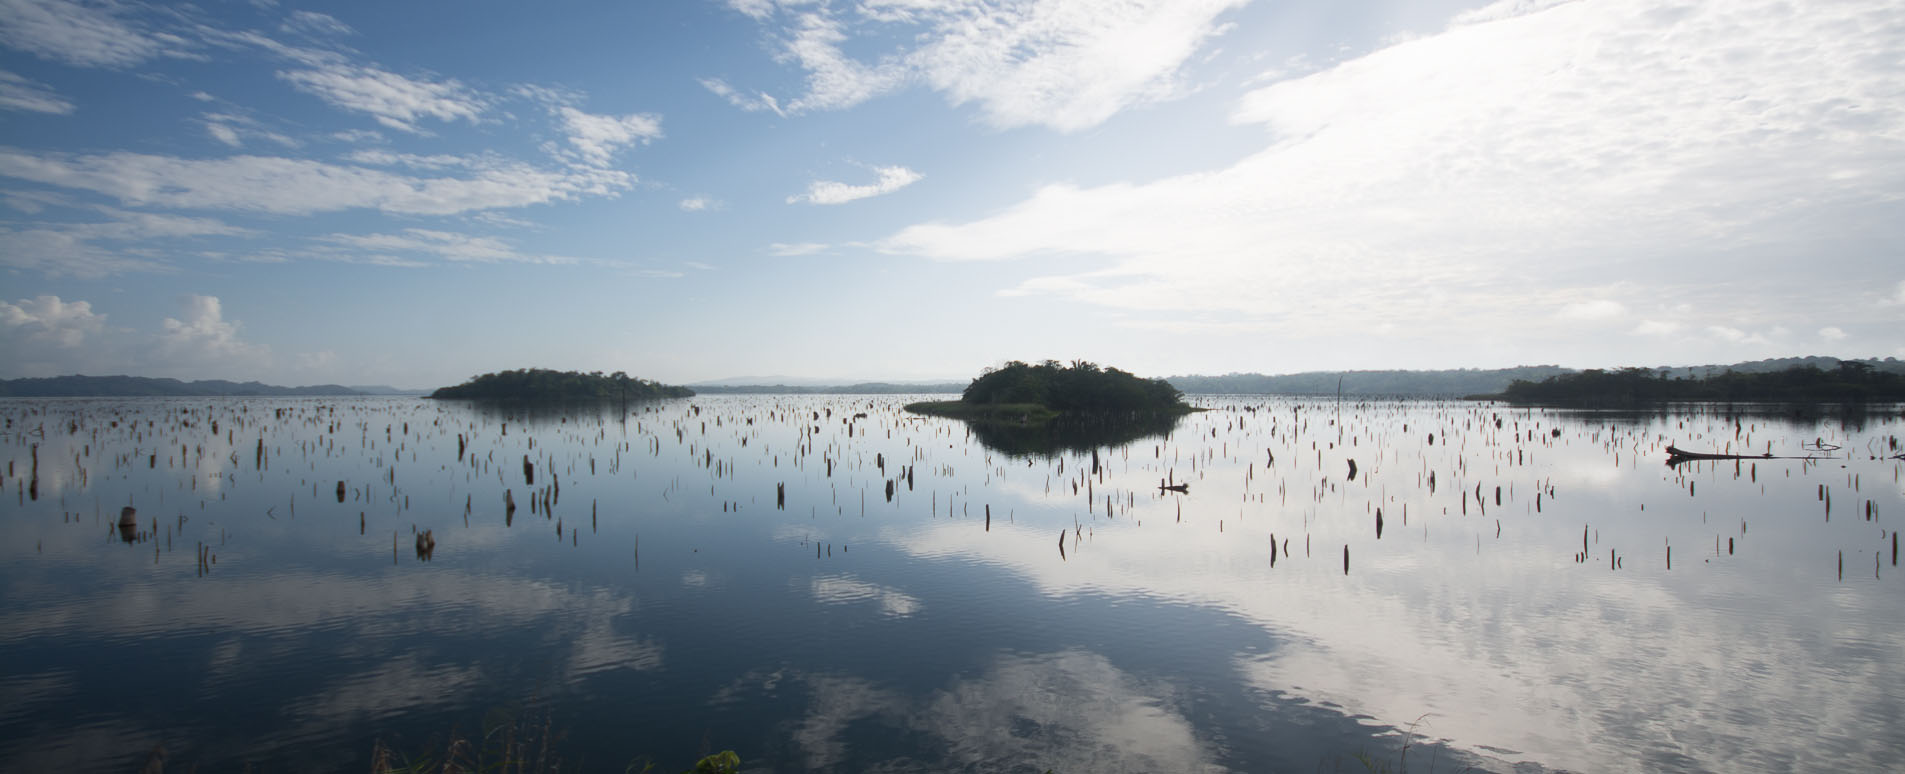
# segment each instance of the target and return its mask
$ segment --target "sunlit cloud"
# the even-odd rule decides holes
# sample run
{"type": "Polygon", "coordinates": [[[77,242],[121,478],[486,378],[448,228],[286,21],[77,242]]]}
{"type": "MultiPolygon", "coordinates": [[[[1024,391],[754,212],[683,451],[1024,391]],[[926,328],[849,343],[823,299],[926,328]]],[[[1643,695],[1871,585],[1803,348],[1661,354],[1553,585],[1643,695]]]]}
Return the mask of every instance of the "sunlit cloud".
{"type": "MultiPolygon", "coordinates": [[[[826,4],[761,0],[733,0],[733,8],[776,29],[778,58],[805,71],[805,93],[785,102],[787,113],[848,108],[918,83],[936,90],[952,105],[977,104],[984,122],[998,129],[1040,124],[1064,132],[1096,126],[1125,108],[1175,97],[1184,89],[1177,81],[1178,69],[1209,40],[1225,30],[1216,18],[1246,0],[1106,2],[1102,0],[1033,0],[999,3],[959,0],[944,2],[865,2],[846,10],[826,4]],[[916,43],[870,60],[846,53],[855,42],[895,37],[916,43]]],[[[708,78],[701,85],[743,109],[782,112],[781,102],[766,94],[744,95],[722,79],[708,78]]]]}
{"type": "Polygon", "coordinates": [[[88,155],[0,148],[0,176],[104,194],[131,205],[301,214],[364,208],[407,214],[440,215],[616,194],[634,184],[633,174],[596,168],[541,169],[518,162],[496,159],[482,161],[465,177],[412,177],[369,168],[293,158],[247,155],[216,159],[195,159],[128,152],[88,155]]]}
{"type": "Polygon", "coordinates": [[[567,105],[555,110],[568,134],[569,141],[586,162],[599,166],[607,166],[616,151],[633,144],[645,144],[663,136],[659,117],[648,114],[632,114],[620,117],[590,114],[567,105]]]}
{"type": "Polygon", "coordinates": [[[879,179],[873,184],[855,185],[832,181],[813,181],[807,193],[791,196],[786,199],[788,204],[803,203],[824,205],[839,204],[891,193],[923,179],[923,175],[901,166],[887,166],[873,168],[879,179]]]}
{"type": "Polygon", "coordinates": [[[19,337],[27,340],[43,342],[70,349],[82,346],[90,336],[96,335],[104,329],[106,316],[92,312],[91,303],[84,301],[64,302],[59,296],[44,295],[31,299],[22,299],[14,303],[0,301],[0,322],[9,337],[19,337]]]}
{"type": "MultiPolygon", "coordinates": [[[[1478,326],[1526,340],[1521,357],[1538,357],[1566,321],[1617,318],[1615,307],[1645,309],[1698,298],[1688,321],[1702,328],[1731,325],[1708,310],[1739,307],[1739,290],[1721,294],[1705,278],[1735,273],[1740,252],[1856,234],[1883,242],[1905,239],[1905,225],[1876,216],[1905,184],[1905,151],[1889,139],[1905,131],[1905,103],[1893,98],[1897,73],[1881,63],[1905,53],[1905,39],[1863,20],[1886,3],[1703,5],[1667,12],[1642,2],[1499,5],[1445,30],[1250,92],[1238,102],[1232,120],[1266,130],[1264,149],[1219,169],[1146,181],[1083,186],[1056,181],[989,216],[961,222],[922,220],[875,243],[884,252],[943,261],[1064,260],[1088,269],[1035,275],[1003,291],[1159,316],[1225,312],[1308,342],[1408,329],[1420,336],[1459,335],[1478,326]],[[1612,283],[1633,290],[1631,300],[1581,303],[1612,283]]],[[[1754,289],[1761,308],[1803,308],[1825,265],[1846,265],[1845,278],[1869,257],[1830,250],[1821,259],[1770,265],[1754,289]]],[[[1667,333],[1657,321],[1638,323],[1637,333],[1667,333]]],[[[1767,337],[1741,333],[1738,343],[1767,343],[1767,337]]]]}
{"type": "Polygon", "coordinates": [[[483,102],[477,95],[457,81],[414,79],[370,66],[330,62],[316,68],[278,72],[278,77],[338,108],[369,114],[385,127],[412,133],[422,132],[417,121],[426,117],[445,122],[458,120],[475,121],[485,109],[483,102]]]}
{"type": "Polygon", "coordinates": [[[809,243],[774,243],[768,246],[768,251],[771,255],[787,257],[810,255],[829,249],[829,245],[822,243],[809,243]]]}

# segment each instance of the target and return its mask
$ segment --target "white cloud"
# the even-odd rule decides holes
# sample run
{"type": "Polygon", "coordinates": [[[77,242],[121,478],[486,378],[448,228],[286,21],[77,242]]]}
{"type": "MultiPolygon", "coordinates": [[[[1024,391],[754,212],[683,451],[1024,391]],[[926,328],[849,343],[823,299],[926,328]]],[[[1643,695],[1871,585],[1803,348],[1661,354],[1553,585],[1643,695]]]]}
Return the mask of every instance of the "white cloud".
{"type": "Polygon", "coordinates": [[[207,121],[206,126],[207,132],[215,139],[228,146],[239,147],[242,143],[234,129],[228,125],[221,123],[207,121]]]}
{"type": "Polygon", "coordinates": [[[1631,332],[1637,335],[1662,337],[1673,335],[1683,327],[1679,324],[1669,321],[1643,320],[1631,332]]]}
{"type": "Polygon", "coordinates": [[[1829,326],[1819,329],[1818,333],[1819,337],[1829,342],[1836,342],[1841,341],[1847,338],[1847,334],[1840,328],[1833,326],[1829,326]]]}
{"type": "Polygon", "coordinates": [[[704,88],[728,101],[732,105],[748,112],[769,111],[782,116],[787,115],[774,97],[765,93],[757,93],[753,95],[744,95],[719,78],[703,78],[698,81],[704,88]]]}
{"type": "Polygon", "coordinates": [[[118,6],[73,2],[69,0],[0,0],[0,44],[44,58],[84,67],[127,67],[161,56],[188,56],[186,42],[174,35],[146,30],[140,23],[121,17],[118,6]]]}
{"type": "Polygon", "coordinates": [[[106,317],[102,314],[95,314],[89,302],[83,301],[64,302],[59,296],[44,295],[31,299],[23,299],[16,303],[0,302],[0,326],[4,326],[9,337],[19,337],[68,349],[80,347],[88,337],[98,334],[104,327],[106,317]]]}
{"type": "Polygon", "coordinates": [[[45,85],[0,69],[0,109],[17,110],[63,115],[72,113],[75,109],[74,103],[57,94],[45,85]]]}
{"type": "Polygon", "coordinates": [[[684,211],[695,212],[708,210],[717,206],[718,202],[708,197],[702,196],[697,196],[682,199],[678,204],[679,208],[684,211]]]}
{"type": "MultiPolygon", "coordinates": [[[[1711,299],[1700,308],[1808,308],[1791,300],[1820,290],[1819,277],[1865,277],[1878,257],[1835,248],[1845,240],[1887,245],[1905,241],[1905,222],[1882,216],[1905,183],[1905,107],[1894,62],[1905,55],[1905,40],[1866,20],[1890,13],[1888,2],[1700,4],[1677,14],[1656,14],[1653,3],[1611,1],[1560,5],[1405,42],[1319,72],[1259,89],[1240,100],[1233,120],[1269,130],[1265,148],[1225,168],[1149,181],[1080,186],[1056,182],[995,214],[965,223],[919,222],[875,244],[885,252],[949,261],[1063,258],[1076,269],[1028,280],[1017,288],[1138,314],[1228,313],[1310,342],[1371,334],[1390,326],[1427,338],[1484,327],[1504,340],[1552,334],[1556,308],[1613,284],[1636,291],[1623,306],[1654,309],[1685,298],[1711,299]],[[1790,250],[1793,244],[1818,250],[1804,260],[1757,263],[1753,305],[1713,289],[1708,277],[1739,270],[1741,255],[1790,250]]],[[[1662,333],[1659,324],[1640,323],[1637,332],[1662,333]]]]}
{"type": "Polygon", "coordinates": [[[632,114],[620,117],[590,114],[568,106],[561,106],[555,111],[568,134],[570,142],[587,162],[596,166],[608,166],[615,152],[626,146],[638,143],[645,144],[662,136],[659,117],[647,114],[632,114]]]}
{"type": "Polygon", "coordinates": [[[301,147],[302,143],[286,135],[266,129],[257,120],[246,115],[235,113],[207,113],[202,116],[208,134],[221,143],[231,147],[241,147],[247,138],[267,140],[287,148],[301,147]]]}
{"type": "Polygon", "coordinates": [[[244,341],[240,335],[241,323],[224,319],[220,299],[214,296],[188,295],[181,301],[184,308],[181,318],[164,318],[159,338],[160,347],[167,356],[188,363],[215,363],[227,369],[236,368],[242,372],[248,366],[258,366],[268,360],[269,352],[265,347],[244,341]]]}
{"type": "MultiPolygon", "coordinates": [[[[861,2],[849,16],[826,4],[749,2],[732,5],[763,23],[782,16],[778,58],[806,70],[806,92],[786,104],[789,112],[846,108],[919,81],[942,93],[953,104],[977,103],[987,124],[1000,128],[1041,124],[1065,132],[1095,126],[1127,107],[1172,97],[1181,90],[1175,79],[1181,66],[1209,39],[1223,30],[1215,18],[1246,0],[1051,0],[914,2],[861,2]],[[865,62],[849,56],[844,49],[860,39],[911,38],[918,44],[865,62]]],[[[745,97],[720,79],[703,79],[702,85],[744,110],[780,109],[771,96],[745,97]]]]}
{"type": "Polygon", "coordinates": [[[1175,79],[1180,66],[1221,29],[1215,18],[1243,0],[1158,0],[1154,2],[1117,2],[1110,0],[1050,0],[1007,4],[971,3],[937,25],[940,38],[913,55],[928,82],[955,103],[978,102],[988,124],[1002,128],[1042,124],[1062,132],[1094,127],[1127,107],[1169,98],[1181,90],[1175,79]]]}
{"type": "MultiPolygon", "coordinates": [[[[324,237],[323,241],[349,251],[343,258],[361,260],[377,256],[391,258],[393,254],[417,254],[433,256],[449,261],[482,263],[515,262],[554,264],[574,263],[576,259],[557,256],[524,254],[502,239],[411,227],[398,234],[335,234],[324,237]]],[[[386,265],[414,266],[419,264],[396,259],[386,265]]],[[[340,257],[335,253],[325,253],[322,257],[340,257]]]]}
{"type": "Polygon", "coordinates": [[[828,244],[811,242],[799,243],[777,243],[768,245],[768,251],[771,255],[787,257],[810,255],[821,252],[829,248],[828,244]]]}
{"type": "Polygon", "coordinates": [[[792,24],[782,52],[784,58],[797,62],[807,73],[807,93],[789,103],[789,111],[839,109],[853,106],[899,87],[908,76],[907,68],[900,62],[888,60],[869,66],[847,56],[839,47],[848,38],[840,23],[824,11],[798,14],[792,24]]]}
{"type": "Polygon", "coordinates": [[[1626,307],[1619,302],[1606,299],[1600,299],[1591,301],[1579,302],[1564,305],[1556,314],[1560,319],[1578,321],[1602,321],[1620,318],[1627,313],[1626,307]]]}
{"type": "Polygon", "coordinates": [[[203,160],[125,152],[96,155],[32,152],[0,147],[0,176],[104,194],[131,205],[299,214],[366,208],[406,214],[441,215],[617,194],[634,184],[634,176],[614,170],[576,168],[554,171],[498,159],[481,158],[469,161],[470,173],[460,177],[414,177],[373,169],[298,159],[249,155],[203,160]]]}
{"type": "Polygon", "coordinates": [[[109,216],[106,221],[48,222],[21,229],[0,228],[0,265],[58,276],[93,278],[127,272],[165,271],[170,268],[156,257],[160,240],[210,236],[237,236],[250,233],[216,220],[126,211],[108,207],[92,208],[109,216]]]}
{"type": "Polygon", "coordinates": [[[1734,327],[1722,325],[1711,325],[1706,327],[1706,332],[1713,338],[1732,344],[1764,344],[1769,342],[1763,334],[1748,332],[1734,327]]]}
{"type": "Polygon", "coordinates": [[[1905,281],[1900,281],[1895,287],[1891,296],[1886,301],[1887,304],[1894,305],[1905,305],[1905,281]]]}
{"type": "Polygon", "coordinates": [[[923,179],[921,174],[902,166],[887,166],[873,168],[879,179],[875,183],[866,185],[853,185],[831,181],[816,181],[811,183],[807,193],[788,197],[786,201],[790,204],[803,202],[823,205],[844,203],[875,196],[891,193],[923,179]]]}
{"type": "Polygon", "coordinates": [[[417,80],[373,67],[332,61],[310,69],[278,72],[278,77],[298,88],[340,108],[369,114],[383,126],[411,133],[422,133],[416,122],[426,117],[445,122],[460,120],[475,122],[485,107],[482,99],[456,80],[437,81],[417,80]]]}
{"type": "Polygon", "coordinates": [[[356,31],[348,25],[327,14],[316,12],[299,10],[293,12],[281,26],[280,30],[303,34],[309,36],[344,36],[355,35],[356,31]]]}

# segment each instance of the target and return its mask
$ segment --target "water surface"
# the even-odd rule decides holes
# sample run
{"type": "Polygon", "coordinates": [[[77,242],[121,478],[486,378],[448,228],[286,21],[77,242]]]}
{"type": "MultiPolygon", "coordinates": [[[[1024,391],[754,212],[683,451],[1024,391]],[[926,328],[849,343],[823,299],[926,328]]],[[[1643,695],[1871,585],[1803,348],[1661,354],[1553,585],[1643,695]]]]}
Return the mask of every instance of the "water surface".
{"type": "Polygon", "coordinates": [[[1886,770],[1905,757],[1905,610],[1891,532],[1904,510],[1897,407],[1851,415],[1688,407],[1619,415],[1455,402],[1348,402],[1252,397],[1203,398],[1208,411],[1119,433],[980,429],[903,413],[904,396],[717,396],[628,406],[516,407],[401,399],[4,400],[0,456],[0,765],[7,770],[131,771],[161,741],[175,764],[214,770],[319,771],[366,767],[374,740],[418,754],[503,716],[546,720],[565,759],[599,770],[647,757],[674,771],[708,750],[735,749],[750,768],[857,771],[1530,770],[1886,770]],[[1667,447],[1803,457],[1664,465],[1667,447]],[[115,528],[126,505],[136,508],[136,529],[115,528]],[[436,540],[427,558],[415,546],[422,529],[436,540]]]}

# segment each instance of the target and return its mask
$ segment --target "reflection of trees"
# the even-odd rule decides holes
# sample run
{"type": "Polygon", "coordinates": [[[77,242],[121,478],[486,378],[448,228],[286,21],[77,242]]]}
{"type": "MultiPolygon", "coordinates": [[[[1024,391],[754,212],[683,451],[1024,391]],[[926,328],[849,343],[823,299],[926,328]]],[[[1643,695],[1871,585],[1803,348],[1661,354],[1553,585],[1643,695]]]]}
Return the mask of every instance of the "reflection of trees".
{"type": "Polygon", "coordinates": [[[1729,403],[1664,402],[1641,408],[1617,409],[1562,409],[1555,413],[1589,424],[1609,424],[1639,426],[1654,423],[1664,425],[1682,419],[1717,417],[1730,421],[1780,425],[1789,429],[1804,430],[1824,421],[1836,421],[1840,428],[1849,432],[1862,432],[1870,422],[1884,420],[1898,409],[1897,404],[1765,403],[1739,402],[1729,403]]]}
{"type": "MultiPolygon", "coordinates": [[[[533,427],[548,424],[559,424],[565,419],[571,422],[603,421],[610,422],[621,419],[622,402],[615,400],[519,401],[482,399],[469,401],[467,405],[483,420],[491,422],[511,422],[533,427]]],[[[662,403],[655,399],[637,400],[631,398],[626,405],[630,414],[639,414],[662,403]]]]}
{"type": "Polygon", "coordinates": [[[1173,431],[1182,415],[1145,412],[1128,413],[1067,414],[1044,423],[1026,424],[1007,422],[968,421],[968,425],[973,435],[987,448],[1013,456],[1054,456],[1069,452],[1080,452],[1105,447],[1118,447],[1147,437],[1166,436],[1173,431]]]}

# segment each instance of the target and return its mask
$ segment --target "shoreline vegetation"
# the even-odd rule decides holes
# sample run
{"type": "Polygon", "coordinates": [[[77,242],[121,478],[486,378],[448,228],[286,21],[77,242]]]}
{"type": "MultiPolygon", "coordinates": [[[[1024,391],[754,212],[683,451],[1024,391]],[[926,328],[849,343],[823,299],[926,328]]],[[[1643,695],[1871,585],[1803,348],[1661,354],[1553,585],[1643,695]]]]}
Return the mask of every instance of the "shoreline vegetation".
{"type": "Polygon", "coordinates": [[[1852,404],[1905,402],[1905,374],[1876,368],[1865,362],[1847,360],[1828,371],[1809,364],[1771,372],[1744,373],[1730,370],[1705,377],[1676,376],[1668,369],[1626,368],[1610,371],[1594,369],[1577,373],[1553,376],[1539,382],[1518,379],[1500,394],[1469,396],[1475,400],[1499,400],[1518,405],[1532,404],[1595,408],[1640,406],[1677,402],[1827,404],[1852,404]]]}
{"type": "Polygon", "coordinates": [[[1144,379],[1116,368],[1102,366],[1076,359],[1068,366],[1049,359],[1037,365],[1011,360],[998,369],[988,369],[967,386],[958,401],[928,401],[909,404],[904,408],[909,412],[987,423],[1043,424],[1064,416],[1176,416],[1200,410],[1182,403],[1182,392],[1163,379],[1144,379]]]}
{"type": "Polygon", "coordinates": [[[599,371],[587,373],[541,369],[517,369],[478,375],[459,385],[440,388],[426,396],[433,399],[545,402],[608,400],[634,400],[691,397],[696,393],[691,389],[628,376],[620,371],[606,375],[599,371]]]}

